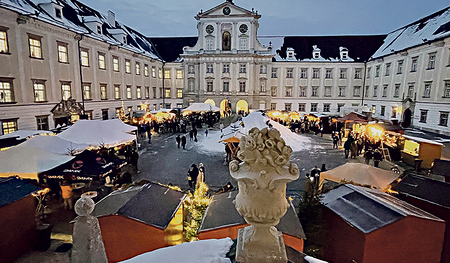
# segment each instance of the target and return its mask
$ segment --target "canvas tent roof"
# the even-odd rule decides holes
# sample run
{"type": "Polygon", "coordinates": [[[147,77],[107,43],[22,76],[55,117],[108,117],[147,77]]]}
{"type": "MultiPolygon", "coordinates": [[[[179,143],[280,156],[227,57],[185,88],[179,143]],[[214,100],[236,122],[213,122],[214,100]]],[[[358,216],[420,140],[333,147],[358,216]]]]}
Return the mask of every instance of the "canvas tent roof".
{"type": "Polygon", "coordinates": [[[11,177],[7,178],[0,178],[0,207],[10,204],[19,200],[29,195],[34,192],[41,190],[41,188],[16,177],[11,177]]]}
{"type": "Polygon", "coordinates": [[[22,178],[38,179],[37,174],[51,169],[69,161],[75,157],[57,154],[34,147],[19,147],[15,146],[5,151],[0,151],[0,177],[16,175],[22,178]]]}
{"type": "Polygon", "coordinates": [[[188,107],[183,110],[183,112],[186,111],[200,112],[205,111],[220,111],[220,108],[217,107],[207,103],[193,103],[188,107]]]}
{"type": "Polygon", "coordinates": [[[121,126],[117,121],[111,122],[111,120],[79,120],[69,128],[57,135],[60,138],[71,141],[77,143],[81,143],[86,144],[97,147],[104,146],[108,148],[112,147],[129,142],[137,138],[133,135],[124,132],[128,129],[124,126],[121,126]]]}
{"type": "MultiPolygon", "coordinates": [[[[206,211],[201,225],[199,229],[199,233],[201,232],[237,225],[246,224],[244,218],[239,214],[234,205],[233,201],[238,193],[238,190],[226,193],[214,195],[206,211]]],[[[286,234],[303,239],[307,238],[306,237],[301,224],[291,203],[291,204],[286,213],[280,220],[279,224],[276,226],[278,230],[286,234]]]]}
{"type": "Polygon", "coordinates": [[[363,118],[356,113],[354,112],[352,112],[343,117],[338,119],[339,121],[352,122],[367,122],[367,120],[363,118]]]}
{"type": "Polygon", "coordinates": [[[141,191],[134,196],[123,206],[119,210],[117,214],[138,220],[145,223],[162,229],[166,228],[181,205],[186,195],[183,193],[155,183],[150,183],[142,187],[141,191]]]}
{"type": "Polygon", "coordinates": [[[219,142],[228,142],[232,143],[236,142],[240,142],[240,138],[246,135],[239,131],[236,131],[236,132],[229,134],[223,136],[219,142]]]}
{"type": "Polygon", "coordinates": [[[442,220],[431,214],[409,204],[381,191],[353,185],[346,184],[323,195],[322,203],[331,210],[351,225],[355,227],[364,233],[369,233],[401,219],[407,216],[412,216],[429,220],[438,221],[442,220]]]}
{"type": "Polygon", "coordinates": [[[94,211],[93,210],[92,215],[98,217],[107,215],[116,214],[122,206],[124,206],[128,201],[142,190],[144,186],[138,186],[136,187],[132,187],[125,189],[117,190],[108,195],[96,203],[94,211]]]}
{"type": "Polygon", "coordinates": [[[325,179],[339,183],[343,180],[347,181],[347,182],[351,181],[357,184],[362,185],[369,185],[378,189],[385,191],[389,188],[390,184],[397,179],[399,175],[393,172],[371,166],[366,164],[360,163],[347,163],[325,172],[320,173],[320,180],[322,181],[325,179]]]}
{"type": "Polygon", "coordinates": [[[40,130],[17,130],[17,131],[3,135],[0,135],[0,139],[12,138],[16,137],[16,139],[21,140],[31,136],[43,134],[52,134],[54,133],[50,131],[40,130]]]}
{"type": "Polygon", "coordinates": [[[80,144],[76,143],[66,140],[60,138],[56,136],[36,136],[31,138],[20,144],[16,147],[34,147],[42,149],[51,152],[59,154],[64,154],[68,155],[72,152],[80,152],[89,147],[89,145],[85,144],[80,144]]]}

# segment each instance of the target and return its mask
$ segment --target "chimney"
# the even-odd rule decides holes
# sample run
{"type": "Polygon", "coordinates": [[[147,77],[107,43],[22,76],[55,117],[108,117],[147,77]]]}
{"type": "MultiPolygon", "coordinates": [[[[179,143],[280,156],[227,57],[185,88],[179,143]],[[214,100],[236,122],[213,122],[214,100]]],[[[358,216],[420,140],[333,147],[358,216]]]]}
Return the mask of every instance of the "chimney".
{"type": "Polygon", "coordinates": [[[108,17],[107,15],[108,23],[113,27],[117,26],[115,24],[115,13],[110,10],[108,10],[107,13],[108,17]]]}

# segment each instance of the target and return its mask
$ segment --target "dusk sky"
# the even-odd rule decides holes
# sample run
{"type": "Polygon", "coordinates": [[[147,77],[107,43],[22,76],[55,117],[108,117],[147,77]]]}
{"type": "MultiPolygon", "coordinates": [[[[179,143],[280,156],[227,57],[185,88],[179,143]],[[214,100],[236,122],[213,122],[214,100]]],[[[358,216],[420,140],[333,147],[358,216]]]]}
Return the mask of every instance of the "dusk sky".
{"type": "MultiPolygon", "coordinates": [[[[249,0],[234,0],[236,5],[249,10],[253,8],[262,16],[259,20],[260,24],[258,35],[263,36],[296,36],[319,35],[350,35],[373,34],[385,34],[420,19],[449,6],[448,0],[432,0],[428,1],[404,0],[293,0],[278,0],[274,1],[264,0],[255,1],[249,0]]],[[[161,1],[145,0],[79,0],[83,3],[105,14],[109,8],[116,14],[117,20],[147,36],[197,36],[196,21],[193,17],[201,10],[205,11],[224,2],[219,0],[165,0],[161,1]]]]}

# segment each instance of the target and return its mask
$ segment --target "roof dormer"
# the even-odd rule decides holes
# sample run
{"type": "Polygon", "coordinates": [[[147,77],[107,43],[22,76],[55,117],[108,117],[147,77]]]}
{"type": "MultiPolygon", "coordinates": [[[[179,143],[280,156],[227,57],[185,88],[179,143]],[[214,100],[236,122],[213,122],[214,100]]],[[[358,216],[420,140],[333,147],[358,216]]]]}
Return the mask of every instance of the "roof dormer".
{"type": "Polygon", "coordinates": [[[313,59],[320,59],[321,57],[321,49],[316,46],[318,45],[313,45],[313,59]]]}
{"type": "Polygon", "coordinates": [[[48,14],[57,20],[63,21],[63,6],[53,1],[43,1],[37,5],[40,5],[38,6],[45,10],[48,14]]]}
{"type": "Polygon", "coordinates": [[[113,36],[116,40],[123,44],[127,44],[127,35],[124,31],[123,29],[117,28],[115,29],[107,29],[108,33],[113,36]]]}
{"type": "Polygon", "coordinates": [[[297,60],[296,58],[296,54],[294,49],[292,47],[288,47],[286,51],[287,59],[288,60],[297,60]]]}
{"type": "Polygon", "coordinates": [[[94,16],[87,16],[82,18],[84,23],[89,29],[98,34],[102,34],[102,23],[100,19],[98,17],[94,16]]]}
{"type": "Polygon", "coordinates": [[[340,60],[347,60],[349,58],[348,55],[348,49],[344,47],[339,47],[340,53],[340,60]]]}

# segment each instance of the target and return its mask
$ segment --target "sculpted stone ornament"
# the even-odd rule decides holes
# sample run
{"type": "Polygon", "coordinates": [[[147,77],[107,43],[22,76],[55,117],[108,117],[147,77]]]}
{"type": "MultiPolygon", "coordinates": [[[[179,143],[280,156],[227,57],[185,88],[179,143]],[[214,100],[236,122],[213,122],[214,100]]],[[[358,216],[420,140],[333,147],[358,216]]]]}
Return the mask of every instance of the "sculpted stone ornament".
{"type": "Polygon", "coordinates": [[[265,128],[261,130],[253,127],[248,135],[241,138],[239,145],[240,149],[237,156],[242,162],[240,163],[236,160],[230,162],[229,168],[232,177],[238,181],[239,191],[234,202],[237,210],[250,226],[240,229],[238,236],[236,260],[241,263],[264,262],[288,262],[287,258],[282,233],[275,228],[281,218],[286,212],[289,205],[286,199],[286,183],[295,180],[299,177],[299,170],[296,164],[289,162],[292,151],[291,147],[286,145],[278,130],[265,128]]]}

